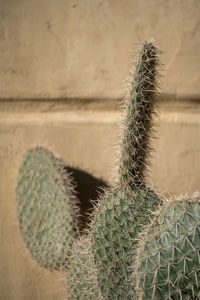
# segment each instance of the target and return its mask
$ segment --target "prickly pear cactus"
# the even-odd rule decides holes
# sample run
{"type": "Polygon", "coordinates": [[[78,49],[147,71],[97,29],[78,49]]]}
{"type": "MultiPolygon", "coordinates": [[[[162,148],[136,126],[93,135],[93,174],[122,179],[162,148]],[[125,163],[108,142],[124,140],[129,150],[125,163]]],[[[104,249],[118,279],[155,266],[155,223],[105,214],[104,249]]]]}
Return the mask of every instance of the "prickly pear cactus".
{"type": "Polygon", "coordinates": [[[97,279],[97,271],[94,263],[94,259],[92,254],[90,241],[88,237],[82,236],[79,240],[75,241],[72,247],[68,265],[67,268],[68,273],[67,276],[68,294],[70,300],[103,300],[100,289],[99,290],[97,279]]]}
{"type": "Polygon", "coordinates": [[[103,295],[104,299],[134,299],[135,293],[132,281],[132,272],[131,267],[134,263],[133,259],[137,245],[137,238],[142,226],[149,223],[153,212],[160,203],[158,196],[145,185],[145,176],[146,166],[148,162],[150,131],[152,124],[152,114],[154,113],[158,57],[159,51],[155,45],[151,42],[145,42],[140,54],[134,75],[132,77],[132,86],[130,94],[125,103],[126,107],[120,159],[119,164],[119,170],[118,183],[112,188],[106,191],[99,203],[91,225],[91,233],[92,249],[94,257],[98,270],[98,283],[103,295]]]}
{"type": "Polygon", "coordinates": [[[32,255],[42,266],[50,268],[57,269],[65,265],[73,239],[77,236],[77,223],[78,209],[76,203],[76,198],[74,195],[70,177],[64,170],[64,165],[54,157],[52,153],[41,147],[38,147],[27,152],[19,172],[19,177],[17,187],[18,214],[21,231],[27,247],[30,251],[32,255]]]}
{"type": "Polygon", "coordinates": [[[137,299],[144,300],[165,300],[174,299],[172,300],[200,299],[200,195],[195,195],[194,198],[177,200],[167,204],[158,211],[154,220],[141,239],[135,271],[137,279],[137,287],[138,295],[137,299]]]}

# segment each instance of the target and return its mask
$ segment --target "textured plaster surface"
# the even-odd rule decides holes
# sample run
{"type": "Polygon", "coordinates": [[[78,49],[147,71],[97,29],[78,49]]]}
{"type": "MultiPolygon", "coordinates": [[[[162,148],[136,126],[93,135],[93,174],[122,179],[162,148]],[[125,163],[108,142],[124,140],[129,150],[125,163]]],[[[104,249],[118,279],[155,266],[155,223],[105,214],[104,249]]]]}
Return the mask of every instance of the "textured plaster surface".
{"type": "Polygon", "coordinates": [[[153,37],[159,44],[160,48],[164,51],[162,61],[165,66],[163,73],[164,77],[163,92],[181,95],[200,95],[199,74],[200,64],[200,0],[152,0],[148,1],[134,0],[67,0],[44,0],[40,1],[12,0],[6,1],[0,0],[0,54],[0,80],[1,84],[0,91],[0,97],[83,97],[97,97],[114,99],[122,96],[122,85],[124,78],[128,75],[134,53],[128,51],[136,48],[139,38],[153,37]]]}

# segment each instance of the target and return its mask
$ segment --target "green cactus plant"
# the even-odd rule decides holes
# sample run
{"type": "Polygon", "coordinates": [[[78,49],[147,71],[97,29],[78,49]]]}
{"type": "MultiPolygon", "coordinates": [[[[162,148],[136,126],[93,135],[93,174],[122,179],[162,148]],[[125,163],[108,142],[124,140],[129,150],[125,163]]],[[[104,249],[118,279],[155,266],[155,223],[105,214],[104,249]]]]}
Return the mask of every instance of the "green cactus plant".
{"type": "Polygon", "coordinates": [[[137,292],[137,299],[142,300],[194,300],[200,299],[200,211],[200,196],[198,194],[189,199],[181,199],[167,203],[156,212],[155,218],[151,225],[145,229],[145,233],[142,234],[138,252],[137,254],[135,272],[137,292]]]}
{"type": "Polygon", "coordinates": [[[77,201],[73,189],[72,181],[69,175],[64,168],[64,164],[53,156],[54,155],[42,147],[38,147],[28,151],[20,168],[17,189],[18,212],[20,227],[21,231],[27,247],[30,251],[32,255],[42,266],[54,269],[59,269],[65,265],[73,240],[78,235],[78,217],[79,215],[77,201]]]}
{"type": "Polygon", "coordinates": [[[101,197],[92,218],[89,233],[76,240],[79,235],[78,227],[79,211],[70,176],[66,174],[63,163],[55,158],[52,153],[43,148],[39,147],[28,151],[19,172],[19,178],[17,188],[18,213],[20,226],[25,242],[32,255],[42,266],[54,269],[65,267],[68,272],[68,292],[71,300],[110,299],[137,300],[179,300],[200,299],[200,195],[195,195],[190,199],[175,200],[160,206],[162,202],[159,196],[146,185],[146,173],[149,160],[151,130],[153,125],[152,116],[155,111],[155,107],[158,59],[159,49],[151,42],[145,42],[139,56],[135,72],[132,77],[131,92],[125,102],[125,114],[121,147],[118,168],[118,180],[112,187],[107,189],[101,197]],[[155,214],[154,221],[150,223],[155,214]]]}
{"type": "Polygon", "coordinates": [[[86,236],[82,236],[81,238],[75,241],[71,249],[71,253],[68,264],[67,269],[67,277],[68,295],[70,300],[103,300],[101,292],[98,286],[97,275],[97,270],[95,266],[94,259],[91,249],[91,244],[90,239],[86,236]]]}
{"type": "Polygon", "coordinates": [[[143,226],[149,223],[153,212],[160,203],[160,200],[153,190],[147,187],[145,180],[146,165],[148,164],[149,154],[150,150],[149,143],[152,125],[152,116],[155,111],[156,86],[158,59],[159,51],[157,47],[151,42],[145,42],[140,53],[135,72],[132,77],[131,90],[129,97],[124,101],[126,106],[120,159],[119,163],[118,182],[110,189],[106,191],[100,200],[91,223],[91,241],[94,258],[98,271],[98,283],[103,295],[104,299],[134,299],[135,292],[132,281],[132,272],[131,268],[135,251],[137,246],[137,237],[143,226]]]}

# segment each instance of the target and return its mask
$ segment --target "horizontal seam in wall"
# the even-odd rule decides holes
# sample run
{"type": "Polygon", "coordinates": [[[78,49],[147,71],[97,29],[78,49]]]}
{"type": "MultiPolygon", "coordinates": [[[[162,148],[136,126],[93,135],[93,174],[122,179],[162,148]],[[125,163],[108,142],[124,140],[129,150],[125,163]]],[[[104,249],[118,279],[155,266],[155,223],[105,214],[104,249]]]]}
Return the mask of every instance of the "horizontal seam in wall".
{"type": "MultiPolygon", "coordinates": [[[[9,113],[29,113],[52,112],[75,111],[73,110],[82,111],[120,111],[121,103],[123,99],[119,98],[114,99],[108,98],[0,98],[0,112],[9,113]]],[[[162,111],[185,111],[195,113],[200,113],[200,97],[190,95],[186,96],[179,96],[171,94],[160,94],[157,99],[158,105],[162,111]]]]}

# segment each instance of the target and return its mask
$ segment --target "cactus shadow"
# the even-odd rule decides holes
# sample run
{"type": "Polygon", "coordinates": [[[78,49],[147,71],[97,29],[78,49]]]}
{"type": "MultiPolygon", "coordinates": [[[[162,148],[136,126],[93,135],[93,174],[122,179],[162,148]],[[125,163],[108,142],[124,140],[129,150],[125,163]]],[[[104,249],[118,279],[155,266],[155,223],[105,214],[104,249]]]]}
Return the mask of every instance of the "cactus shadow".
{"type": "Polygon", "coordinates": [[[104,189],[108,187],[108,184],[104,181],[103,180],[98,178],[87,172],[80,169],[67,166],[66,171],[71,174],[75,188],[75,191],[79,200],[80,204],[80,214],[81,212],[80,221],[80,228],[82,232],[87,226],[89,222],[89,216],[91,215],[94,206],[92,202],[97,203],[99,195],[102,191],[104,189]]]}

